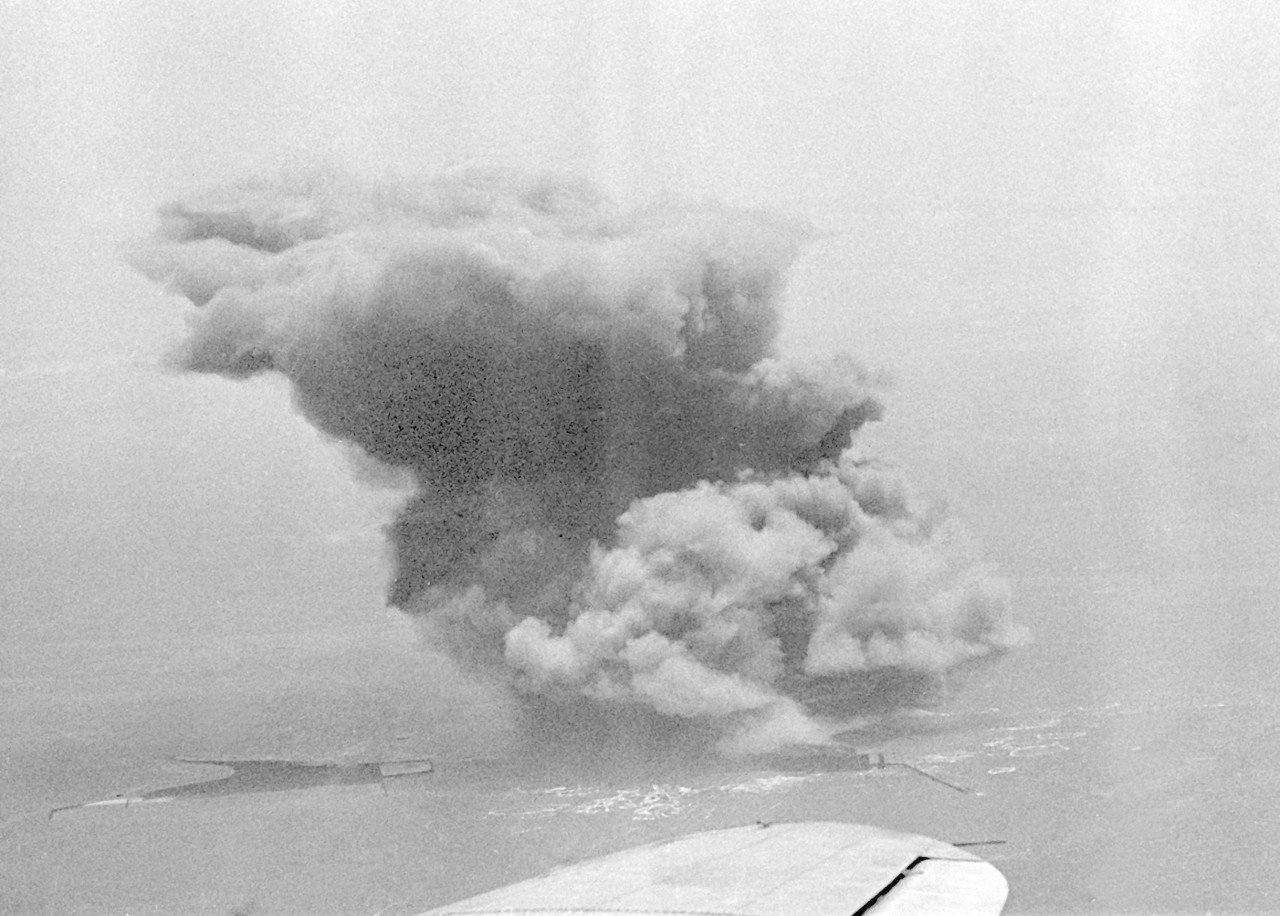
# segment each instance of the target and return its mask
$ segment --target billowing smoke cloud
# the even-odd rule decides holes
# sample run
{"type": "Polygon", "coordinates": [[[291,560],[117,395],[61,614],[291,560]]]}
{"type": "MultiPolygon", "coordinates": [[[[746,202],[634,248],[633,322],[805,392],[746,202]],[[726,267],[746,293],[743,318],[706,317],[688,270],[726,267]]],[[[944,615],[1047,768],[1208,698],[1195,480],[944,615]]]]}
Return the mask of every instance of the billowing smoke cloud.
{"type": "Polygon", "coordinates": [[[674,720],[708,722],[727,744],[747,749],[796,740],[822,740],[833,727],[805,711],[789,685],[883,669],[939,673],[1012,643],[1005,585],[971,560],[954,522],[914,498],[897,476],[853,447],[858,429],[882,414],[871,380],[851,362],[786,364],[773,351],[783,274],[804,241],[804,228],[771,215],[710,205],[619,213],[589,187],[564,180],[494,171],[464,171],[418,184],[367,185],[326,175],[238,185],[169,204],[156,237],[134,253],[136,266],[200,306],[177,359],[184,368],[238,378],[272,370],[291,378],[297,406],[316,427],[413,476],[417,488],[389,529],[397,563],[389,600],[422,619],[430,637],[456,657],[546,701],[649,710],[674,720]]]}

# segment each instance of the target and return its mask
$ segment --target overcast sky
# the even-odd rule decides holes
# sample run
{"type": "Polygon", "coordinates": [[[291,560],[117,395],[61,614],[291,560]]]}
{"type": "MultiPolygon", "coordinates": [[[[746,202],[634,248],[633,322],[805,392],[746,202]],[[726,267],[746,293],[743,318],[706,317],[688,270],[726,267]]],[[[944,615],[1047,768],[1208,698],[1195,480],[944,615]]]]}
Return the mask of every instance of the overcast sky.
{"type": "MultiPolygon", "coordinates": [[[[796,352],[845,349],[897,378],[879,440],[925,484],[946,493],[1015,581],[1109,563],[1137,570],[1126,613],[1156,612],[1160,578],[1173,568],[1243,569],[1227,586],[1209,572],[1199,582],[1231,604],[1274,591],[1279,423],[1276,298],[1280,144],[1280,9],[1265,0],[1068,2],[546,2],[514,3],[5,3],[0,16],[0,256],[3,260],[5,333],[0,338],[0,501],[6,623],[42,638],[75,630],[218,625],[210,605],[243,624],[269,603],[282,618],[353,621],[377,604],[385,573],[377,527],[391,498],[352,481],[345,457],[292,414],[283,384],[172,377],[154,368],[182,327],[182,306],[122,265],[118,246],[150,227],[154,207],[189,187],[287,167],[328,165],[367,175],[424,174],[472,160],[586,173],[622,201],[709,196],[796,213],[826,233],[794,273],[786,345],[796,352]]],[[[1060,622],[1031,586],[1025,615],[1042,639],[1096,642],[1100,631],[1060,622]]],[[[1274,624],[1252,612],[1225,631],[1233,640],[1276,639],[1274,624]]]]}

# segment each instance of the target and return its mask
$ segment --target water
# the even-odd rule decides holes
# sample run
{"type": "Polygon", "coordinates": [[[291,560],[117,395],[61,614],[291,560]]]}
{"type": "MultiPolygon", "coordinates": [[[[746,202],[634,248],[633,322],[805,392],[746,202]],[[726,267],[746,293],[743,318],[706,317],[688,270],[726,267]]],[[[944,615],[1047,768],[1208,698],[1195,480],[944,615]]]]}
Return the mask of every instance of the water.
{"type": "MultiPolygon", "coordinates": [[[[778,756],[751,761],[683,760],[613,766],[593,764],[590,749],[567,750],[556,763],[506,751],[513,739],[499,717],[453,686],[394,630],[361,644],[336,632],[226,644],[189,673],[190,693],[174,696],[155,674],[157,660],[178,647],[56,645],[5,649],[3,824],[0,834],[0,911],[15,913],[413,913],[586,857],[682,833],[765,820],[835,819],[869,823],[957,842],[1001,841],[980,849],[1010,879],[1010,913],[1075,912],[1269,911],[1280,907],[1270,865],[1279,860],[1280,778],[1273,763],[1280,751],[1274,693],[1229,671],[1178,695],[1103,685],[1081,703],[1036,690],[1061,664],[1043,644],[959,677],[937,708],[899,713],[844,739],[971,790],[956,792],[902,768],[862,771],[830,757],[778,756]],[[217,756],[351,761],[432,756],[436,772],[408,779],[71,811],[47,818],[51,807],[222,775],[172,758],[216,752],[217,756]]],[[[1098,590],[1059,580],[1052,590],[1064,610],[1098,590]]]]}

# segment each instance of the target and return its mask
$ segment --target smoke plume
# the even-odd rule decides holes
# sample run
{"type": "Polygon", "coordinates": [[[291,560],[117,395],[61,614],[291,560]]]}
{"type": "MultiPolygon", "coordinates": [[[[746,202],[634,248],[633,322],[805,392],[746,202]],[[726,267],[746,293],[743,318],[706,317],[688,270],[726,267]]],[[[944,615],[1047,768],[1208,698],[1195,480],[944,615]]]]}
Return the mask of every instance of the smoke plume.
{"type": "Polygon", "coordinates": [[[328,175],[237,184],[167,205],[157,235],[134,253],[134,264],[199,306],[176,360],[186,369],[238,378],[273,370],[291,379],[297,407],[317,428],[412,476],[417,488],[388,530],[396,561],[389,601],[421,619],[432,640],[475,669],[495,674],[537,702],[589,705],[707,724],[727,745],[745,749],[826,737],[832,728],[793,698],[795,684],[887,669],[938,674],[1013,642],[1004,583],[972,560],[955,522],[916,498],[894,471],[859,453],[857,430],[882,414],[872,380],[849,360],[795,364],[780,361],[774,350],[783,275],[805,239],[805,227],[766,213],[708,205],[619,212],[587,185],[548,177],[472,169],[417,183],[364,184],[328,175]]]}

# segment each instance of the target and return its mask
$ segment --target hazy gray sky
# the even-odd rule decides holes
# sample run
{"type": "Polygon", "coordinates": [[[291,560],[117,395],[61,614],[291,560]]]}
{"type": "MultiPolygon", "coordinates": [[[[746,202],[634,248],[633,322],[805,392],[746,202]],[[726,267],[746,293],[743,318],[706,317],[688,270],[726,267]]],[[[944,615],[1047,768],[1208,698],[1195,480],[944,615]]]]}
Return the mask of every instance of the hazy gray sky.
{"type": "MultiPolygon", "coordinates": [[[[880,440],[927,485],[949,494],[992,555],[1018,577],[1103,563],[1134,566],[1136,591],[1146,595],[1169,567],[1247,568],[1257,590],[1275,587],[1262,569],[1277,541],[1277,286],[1280,12],[1268,2],[964,3],[546,2],[518,3],[7,3],[0,15],[0,238],[5,280],[2,543],[8,608],[37,629],[181,619],[186,605],[243,601],[242,613],[324,571],[298,542],[349,542],[350,569],[368,569],[342,605],[376,602],[382,574],[376,527],[386,500],[351,482],[342,456],[290,413],[283,385],[166,377],[149,368],[181,330],[181,308],[120,263],[117,245],[150,227],[153,207],[189,186],[316,162],[367,174],[425,174],[472,159],[587,173],[622,200],[710,196],[797,213],[828,233],[794,274],[788,345],[801,350],[844,349],[898,378],[880,440]],[[264,565],[261,544],[294,544],[264,565]]],[[[1026,622],[1049,639],[1097,640],[1099,634],[1058,621],[1031,591],[1026,622]]],[[[1239,633],[1257,633],[1275,625],[1250,617],[1239,633]]]]}

